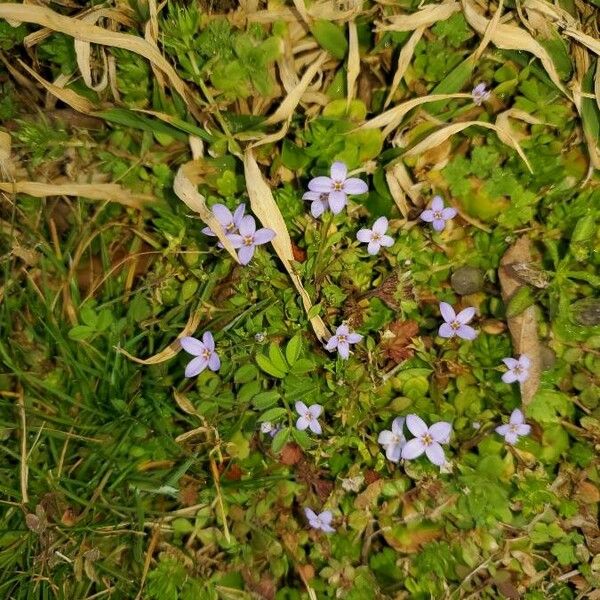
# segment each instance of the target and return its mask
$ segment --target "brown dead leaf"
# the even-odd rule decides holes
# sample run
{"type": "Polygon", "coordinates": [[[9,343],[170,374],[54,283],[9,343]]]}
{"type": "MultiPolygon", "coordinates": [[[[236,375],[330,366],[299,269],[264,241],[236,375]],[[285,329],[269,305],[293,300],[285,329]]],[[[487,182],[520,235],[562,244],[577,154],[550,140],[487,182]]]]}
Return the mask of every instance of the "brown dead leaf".
{"type": "Polygon", "coordinates": [[[415,321],[410,320],[406,321],[396,321],[391,323],[388,328],[388,332],[392,335],[385,335],[382,340],[382,347],[387,357],[398,364],[410,358],[414,355],[414,349],[409,347],[412,338],[418,334],[419,330],[418,324],[415,321]]]}
{"type": "Polygon", "coordinates": [[[302,460],[303,456],[303,452],[299,445],[293,442],[291,442],[284,445],[279,456],[279,460],[282,464],[290,466],[298,463],[302,460]]]}
{"type": "MultiPolygon", "coordinates": [[[[527,355],[531,362],[528,379],[520,385],[523,406],[529,404],[533,398],[538,388],[541,374],[541,352],[537,329],[536,310],[535,306],[531,306],[518,315],[507,319],[508,325],[513,343],[515,355],[527,355]]],[[[520,238],[509,248],[501,259],[500,268],[498,272],[500,281],[503,300],[506,306],[510,299],[523,285],[520,280],[516,278],[506,266],[516,263],[532,263],[530,240],[525,236],[520,238]]]]}
{"type": "Polygon", "coordinates": [[[378,479],[368,485],[366,489],[357,496],[354,503],[355,508],[362,510],[369,508],[374,508],[378,498],[385,484],[385,479],[378,479]]]}

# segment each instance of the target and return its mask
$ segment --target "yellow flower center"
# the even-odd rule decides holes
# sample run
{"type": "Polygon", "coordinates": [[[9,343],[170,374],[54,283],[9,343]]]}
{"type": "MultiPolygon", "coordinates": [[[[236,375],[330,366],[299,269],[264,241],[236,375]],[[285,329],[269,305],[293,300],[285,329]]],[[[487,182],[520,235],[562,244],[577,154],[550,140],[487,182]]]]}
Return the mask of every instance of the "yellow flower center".
{"type": "Polygon", "coordinates": [[[333,183],[333,187],[335,191],[341,191],[343,188],[343,182],[339,181],[334,181],[333,183]]]}
{"type": "Polygon", "coordinates": [[[236,228],[235,224],[232,222],[231,222],[227,224],[225,228],[226,233],[230,233],[234,231],[236,228]]]}
{"type": "Polygon", "coordinates": [[[205,348],[202,353],[202,357],[207,360],[210,358],[211,354],[211,352],[207,349],[205,348]]]}
{"type": "Polygon", "coordinates": [[[433,215],[436,220],[443,219],[441,211],[434,211],[433,215]]]}
{"type": "Polygon", "coordinates": [[[347,340],[347,336],[343,335],[339,335],[338,338],[338,343],[345,343],[347,340]]]}
{"type": "Polygon", "coordinates": [[[450,322],[450,326],[453,330],[457,330],[460,329],[461,324],[457,321],[456,320],[451,323],[450,322]]]}
{"type": "Polygon", "coordinates": [[[429,433],[425,433],[421,438],[422,443],[426,446],[430,446],[433,442],[433,439],[429,433]]]}
{"type": "Polygon", "coordinates": [[[246,246],[252,246],[254,239],[253,241],[253,236],[245,236],[243,239],[243,244],[246,246]]]}
{"type": "Polygon", "coordinates": [[[374,241],[379,241],[381,238],[382,237],[381,234],[374,232],[373,232],[371,236],[373,242],[374,241]]]}

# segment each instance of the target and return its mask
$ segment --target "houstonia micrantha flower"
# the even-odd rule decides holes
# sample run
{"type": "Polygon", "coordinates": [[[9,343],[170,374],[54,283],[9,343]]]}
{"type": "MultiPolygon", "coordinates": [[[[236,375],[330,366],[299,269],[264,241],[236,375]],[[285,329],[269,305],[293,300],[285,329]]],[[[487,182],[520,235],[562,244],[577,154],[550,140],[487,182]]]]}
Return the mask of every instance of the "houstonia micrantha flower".
{"type": "Polygon", "coordinates": [[[367,184],[359,178],[347,178],[347,166],[341,162],[334,162],[331,167],[330,172],[330,177],[324,176],[320,176],[312,179],[308,185],[310,192],[328,193],[327,202],[333,214],[337,214],[342,211],[346,204],[348,195],[356,195],[365,193],[369,190],[367,184]]]}
{"type": "Polygon", "coordinates": [[[480,83],[474,87],[471,94],[474,102],[477,106],[481,106],[483,102],[489,101],[490,95],[490,91],[487,90],[485,83],[480,83]]]}
{"type": "Polygon", "coordinates": [[[456,209],[449,207],[445,207],[443,199],[439,196],[435,196],[432,201],[430,208],[422,212],[420,216],[421,220],[432,223],[433,229],[438,232],[444,229],[447,221],[455,217],[457,213],[456,209]]]}
{"type": "MultiPolygon", "coordinates": [[[[237,233],[239,227],[245,212],[245,204],[243,203],[237,207],[233,213],[228,208],[222,204],[214,204],[211,210],[223,229],[226,236],[237,233]]],[[[209,227],[206,227],[201,230],[205,235],[216,236],[215,232],[209,227]]],[[[219,246],[222,247],[219,241],[219,246]]]]}
{"type": "Polygon", "coordinates": [[[523,414],[519,409],[515,409],[512,413],[508,424],[502,425],[496,428],[495,431],[503,437],[507,443],[512,445],[516,444],[520,436],[525,436],[529,434],[531,429],[531,426],[525,423],[523,414]]]}
{"type": "Polygon", "coordinates": [[[391,430],[385,430],[380,432],[378,439],[378,443],[382,445],[386,451],[386,457],[393,462],[398,462],[400,459],[402,449],[406,442],[403,432],[403,428],[405,419],[403,417],[399,417],[393,420],[391,430]]]}
{"type": "Polygon", "coordinates": [[[519,359],[511,358],[506,358],[502,359],[504,364],[508,367],[508,371],[502,375],[502,381],[509,384],[515,382],[523,383],[528,379],[529,375],[530,359],[525,355],[521,355],[519,359]]]}
{"type": "Polygon", "coordinates": [[[388,219],[384,216],[377,219],[374,223],[372,229],[361,228],[357,233],[357,240],[364,243],[368,243],[367,251],[371,255],[376,255],[379,251],[381,247],[390,247],[395,243],[392,237],[386,234],[388,227],[388,219]]]}
{"type": "Polygon", "coordinates": [[[302,401],[295,402],[295,409],[299,416],[296,422],[296,428],[302,432],[308,428],[314,433],[318,435],[322,434],[322,429],[318,419],[322,412],[322,406],[318,404],[313,404],[309,407],[302,401]]]}
{"type": "Polygon", "coordinates": [[[408,429],[415,437],[407,442],[402,448],[401,455],[403,459],[411,460],[421,456],[424,452],[428,459],[434,464],[438,466],[442,466],[447,462],[441,444],[448,444],[452,428],[451,424],[447,422],[438,422],[428,427],[424,421],[416,415],[412,414],[406,417],[406,425],[408,429]]]}
{"type": "Polygon", "coordinates": [[[185,377],[190,378],[198,375],[207,367],[213,371],[217,371],[220,367],[220,360],[215,350],[215,345],[213,336],[211,332],[205,332],[202,337],[202,341],[192,337],[184,337],[180,339],[180,344],[184,350],[195,357],[187,365],[185,371],[185,377]]]}
{"type": "Polygon", "coordinates": [[[328,341],[325,347],[330,352],[337,349],[338,353],[341,358],[345,359],[349,358],[350,344],[356,344],[362,340],[363,336],[354,332],[346,325],[342,323],[336,330],[335,334],[328,341]]]}
{"type": "Polygon", "coordinates": [[[248,264],[253,257],[256,246],[264,244],[273,240],[276,235],[274,231],[268,228],[263,228],[256,230],[256,223],[254,219],[251,215],[245,215],[242,219],[239,225],[239,233],[228,236],[234,248],[238,249],[238,257],[241,264],[244,265],[248,264]]]}
{"type": "Polygon", "coordinates": [[[445,302],[441,302],[439,306],[443,318],[445,322],[440,327],[438,332],[439,336],[446,338],[451,338],[456,336],[468,340],[473,340],[477,335],[477,331],[472,327],[468,325],[475,315],[475,308],[469,307],[456,314],[452,306],[445,302]]]}
{"type": "Polygon", "coordinates": [[[307,518],[311,527],[315,529],[320,530],[327,533],[332,533],[336,531],[331,525],[333,517],[332,512],[328,510],[324,511],[317,515],[313,510],[309,508],[305,508],[304,511],[307,518]]]}
{"type": "Polygon", "coordinates": [[[323,214],[327,210],[329,206],[328,199],[328,193],[315,192],[311,191],[306,191],[302,197],[304,201],[305,200],[311,202],[311,213],[314,218],[317,218],[323,214]]]}

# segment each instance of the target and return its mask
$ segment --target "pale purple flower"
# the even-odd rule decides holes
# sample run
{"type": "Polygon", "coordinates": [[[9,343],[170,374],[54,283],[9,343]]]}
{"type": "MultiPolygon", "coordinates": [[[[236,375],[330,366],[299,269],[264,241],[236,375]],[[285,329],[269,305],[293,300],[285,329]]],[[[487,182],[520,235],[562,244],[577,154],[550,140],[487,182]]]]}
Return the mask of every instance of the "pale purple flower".
{"type": "Polygon", "coordinates": [[[474,87],[472,91],[472,95],[474,103],[478,106],[482,106],[482,103],[488,101],[490,97],[490,91],[487,90],[485,83],[480,83],[474,87]]]}
{"type": "Polygon", "coordinates": [[[432,223],[434,231],[442,231],[445,227],[447,221],[455,217],[457,213],[456,209],[450,207],[446,207],[441,196],[435,196],[432,201],[430,208],[422,212],[420,216],[421,220],[432,223]]]}
{"type": "Polygon", "coordinates": [[[312,179],[308,185],[310,192],[328,193],[328,199],[329,207],[334,214],[339,214],[346,204],[348,195],[365,194],[368,190],[367,184],[359,178],[347,178],[347,166],[342,162],[337,161],[332,164],[330,171],[330,177],[324,176],[320,176],[312,179]]]}
{"type": "Polygon", "coordinates": [[[303,194],[302,199],[306,200],[311,202],[311,213],[314,218],[317,218],[323,214],[327,210],[329,206],[328,197],[328,193],[324,193],[311,191],[308,191],[303,194]]]}
{"type": "Polygon", "coordinates": [[[519,409],[515,409],[512,413],[508,424],[502,425],[496,428],[495,431],[503,437],[507,443],[513,445],[517,443],[519,437],[528,435],[531,430],[531,426],[525,423],[523,414],[519,409]]]}
{"type": "Polygon", "coordinates": [[[504,364],[508,367],[508,371],[502,375],[502,381],[509,384],[515,382],[523,383],[528,379],[529,375],[530,359],[525,355],[521,355],[518,360],[514,358],[506,358],[502,359],[504,364]]]}
{"type": "Polygon", "coordinates": [[[318,435],[322,434],[322,429],[318,419],[322,412],[322,406],[318,404],[312,404],[309,408],[302,400],[295,403],[296,412],[300,415],[296,422],[296,428],[302,432],[308,428],[314,433],[318,435]]]}
{"type": "Polygon", "coordinates": [[[256,230],[256,224],[254,218],[250,215],[246,215],[242,219],[239,225],[239,233],[230,235],[229,238],[231,240],[233,247],[238,249],[238,257],[241,264],[245,265],[249,263],[253,256],[256,246],[267,243],[274,239],[276,233],[272,230],[267,228],[263,228],[256,230]]]}
{"type": "Polygon", "coordinates": [[[364,243],[368,243],[368,252],[370,255],[374,255],[378,253],[381,247],[391,247],[394,243],[392,236],[385,235],[388,228],[388,221],[386,217],[382,216],[377,219],[374,223],[372,229],[361,228],[357,233],[357,240],[364,243]]]}
{"type": "Polygon", "coordinates": [[[441,337],[450,338],[457,336],[463,339],[472,340],[477,336],[477,331],[468,324],[475,315],[475,308],[469,307],[463,310],[457,315],[451,305],[445,302],[441,302],[439,306],[443,318],[445,322],[440,327],[438,333],[441,337]]]}
{"type": "Polygon", "coordinates": [[[335,530],[331,525],[333,517],[332,512],[328,510],[324,511],[317,515],[313,510],[309,508],[305,508],[304,511],[307,518],[311,527],[315,529],[320,530],[324,532],[329,533],[335,532],[335,530]]]}
{"type": "Polygon", "coordinates": [[[203,335],[201,341],[193,337],[184,337],[180,339],[180,344],[184,350],[195,357],[187,365],[185,371],[185,377],[190,378],[198,375],[207,367],[213,371],[217,371],[220,367],[220,360],[215,350],[215,345],[212,333],[207,331],[203,335]]]}
{"type": "Polygon", "coordinates": [[[335,334],[328,341],[325,347],[330,352],[336,348],[341,358],[346,359],[349,357],[350,344],[356,344],[362,340],[363,336],[350,330],[348,326],[343,324],[336,328],[335,334]]]}
{"type": "Polygon", "coordinates": [[[378,443],[382,445],[386,451],[386,457],[393,462],[398,462],[400,459],[402,449],[406,442],[403,432],[403,427],[405,419],[402,417],[397,417],[392,423],[391,431],[387,430],[381,431],[378,438],[378,443]]]}
{"type": "Polygon", "coordinates": [[[274,424],[269,421],[262,422],[260,427],[261,433],[270,435],[272,438],[280,431],[282,427],[280,425],[274,424]]]}
{"type": "Polygon", "coordinates": [[[411,414],[406,417],[406,425],[408,429],[415,437],[407,442],[402,448],[401,457],[408,460],[414,459],[425,453],[428,459],[434,464],[438,466],[442,466],[446,464],[446,459],[441,444],[448,444],[452,428],[451,424],[447,422],[439,422],[427,427],[426,423],[417,415],[411,414]]]}
{"type": "MultiPolygon", "coordinates": [[[[243,203],[237,207],[233,213],[228,208],[222,204],[214,204],[211,210],[223,229],[226,236],[237,233],[240,224],[245,212],[245,204],[243,203]]],[[[201,230],[205,235],[216,236],[210,227],[206,227],[201,230]]],[[[217,245],[222,248],[221,241],[217,245]]]]}

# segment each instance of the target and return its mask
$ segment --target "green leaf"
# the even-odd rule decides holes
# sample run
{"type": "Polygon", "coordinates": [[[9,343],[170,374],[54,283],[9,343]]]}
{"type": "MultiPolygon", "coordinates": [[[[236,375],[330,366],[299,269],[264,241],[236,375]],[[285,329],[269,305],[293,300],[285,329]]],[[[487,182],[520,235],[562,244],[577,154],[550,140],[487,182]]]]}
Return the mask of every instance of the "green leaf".
{"type": "Polygon", "coordinates": [[[525,311],[529,307],[533,305],[535,301],[532,291],[529,287],[524,286],[519,288],[509,300],[506,309],[506,315],[509,319],[515,317],[525,311]]]}
{"type": "Polygon", "coordinates": [[[345,35],[343,31],[340,27],[329,21],[321,20],[316,20],[310,29],[311,32],[321,47],[322,47],[335,57],[341,60],[345,58],[348,48],[348,43],[345,35]]]}
{"type": "Polygon", "coordinates": [[[287,414],[287,410],[282,407],[276,407],[268,410],[262,414],[259,418],[259,422],[271,421],[275,421],[279,419],[287,414]]]}
{"type": "Polygon", "coordinates": [[[268,374],[274,377],[281,379],[285,377],[287,371],[283,371],[275,366],[265,355],[261,354],[256,354],[256,361],[259,367],[268,374]]]}
{"type": "Polygon", "coordinates": [[[289,370],[289,366],[281,349],[276,343],[271,343],[268,350],[270,362],[278,369],[286,374],[289,370]]]}
{"type": "Polygon", "coordinates": [[[89,326],[85,325],[79,325],[70,329],[68,333],[69,338],[76,341],[88,339],[95,333],[95,329],[89,326]]]}
{"type": "Polygon", "coordinates": [[[282,147],[281,159],[284,166],[292,171],[296,171],[305,168],[310,163],[311,159],[304,151],[303,149],[287,139],[284,139],[282,147]]]}
{"type": "Polygon", "coordinates": [[[246,364],[241,367],[235,372],[234,377],[234,381],[239,384],[243,384],[253,380],[257,377],[258,373],[258,369],[254,365],[250,364],[246,364]]]}
{"type": "Polygon", "coordinates": [[[255,408],[259,410],[264,410],[268,408],[278,402],[280,395],[277,390],[269,390],[258,394],[253,398],[252,403],[255,408]]]}
{"type": "Polygon", "coordinates": [[[97,323],[98,318],[96,313],[92,307],[88,305],[84,305],[80,311],[80,316],[83,323],[91,328],[95,328],[97,323]]]}
{"type": "Polygon", "coordinates": [[[302,338],[300,334],[296,334],[288,343],[286,347],[285,354],[287,362],[290,366],[294,365],[300,356],[302,351],[302,338]]]}
{"type": "Polygon", "coordinates": [[[281,450],[289,438],[290,437],[291,429],[289,428],[284,428],[277,433],[273,439],[272,445],[271,447],[273,452],[277,453],[281,450]]]}
{"type": "Polygon", "coordinates": [[[561,416],[564,417],[572,414],[573,408],[568,396],[560,392],[549,390],[541,390],[536,393],[532,401],[525,409],[527,416],[541,423],[554,423],[559,422],[561,416]]]}

